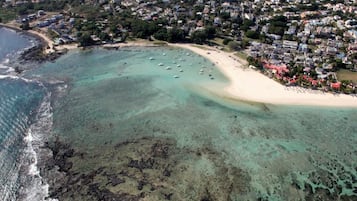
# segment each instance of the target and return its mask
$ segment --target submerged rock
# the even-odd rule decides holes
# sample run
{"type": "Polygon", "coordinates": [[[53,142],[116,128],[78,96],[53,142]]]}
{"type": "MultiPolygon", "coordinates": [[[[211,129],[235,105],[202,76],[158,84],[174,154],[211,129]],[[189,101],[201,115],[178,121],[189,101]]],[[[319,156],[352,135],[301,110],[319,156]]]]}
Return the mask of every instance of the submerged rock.
{"type": "Polygon", "coordinates": [[[118,178],[116,175],[111,175],[109,176],[108,177],[109,183],[113,186],[120,185],[118,184],[125,183],[125,179],[118,178]]]}
{"type": "Polygon", "coordinates": [[[65,179],[54,185],[51,189],[51,197],[61,200],[142,200],[143,198],[150,201],[165,200],[212,200],[223,201],[231,199],[230,197],[234,195],[246,195],[250,190],[250,176],[245,172],[238,168],[226,165],[219,153],[208,147],[197,150],[183,149],[176,147],[175,143],[168,139],[142,138],[115,144],[114,146],[108,146],[102,149],[99,154],[89,152],[83,155],[79,154],[69,146],[59,143],[56,145],[50,145],[54,153],[54,157],[65,164],[72,164],[72,168],[61,168],[60,171],[65,171],[65,179]],[[202,161],[208,161],[214,169],[215,174],[206,174],[205,171],[200,169],[202,158],[206,158],[202,161]],[[71,156],[68,162],[68,156],[71,156]],[[197,155],[198,152],[202,154],[197,155]]]}

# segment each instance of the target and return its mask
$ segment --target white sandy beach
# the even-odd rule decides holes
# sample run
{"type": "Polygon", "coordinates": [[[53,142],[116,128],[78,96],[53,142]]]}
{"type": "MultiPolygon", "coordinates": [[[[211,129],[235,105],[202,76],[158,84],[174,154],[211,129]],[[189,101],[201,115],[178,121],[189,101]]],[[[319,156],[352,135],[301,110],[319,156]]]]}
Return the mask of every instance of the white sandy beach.
{"type": "Polygon", "coordinates": [[[207,46],[202,46],[205,48],[201,48],[188,44],[170,44],[174,46],[188,49],[200,55],[205,57],[215,64],[226,76],[230,80],[230,84],[224,88],[225,96],[229,96],[231,98],[249,101],[274,104],[293,105],[327,106],[346,107],[357,107],[357,97],[343,94],[339,94],[335,95],[331,93],[324,93],[320,91],[306,89],[298,87],[286,87],[277,82],[254,70],[244,67],[246,64],[231,53],[224,52],[207,46]]]}
{"type": "Polygon", "coordinates": [[[49,48],[47,49],[45,49],[45,53],[47,54],[55,52],[55,50],[62,50],[66,49],[71,50],[69,49],[74,49],[78,48],[78,44],[75,43],[71,44],[67,44],[55,46],[54,43],[47,35],[36,30],[29,30],[28,32],[42,38],[46,43],[49,48]]]}
{"type": "Polygon", "coordinates": [[[49,39],[46,35],[40,32],[32,30],[28,30],[29,33],[36,35],[44,40],[47,44],[47,45],[49,48],[44,51],[48,54],[49,53],[55,52],[54,51],[53,49],[54,45],[53,41],[49,39]]]}

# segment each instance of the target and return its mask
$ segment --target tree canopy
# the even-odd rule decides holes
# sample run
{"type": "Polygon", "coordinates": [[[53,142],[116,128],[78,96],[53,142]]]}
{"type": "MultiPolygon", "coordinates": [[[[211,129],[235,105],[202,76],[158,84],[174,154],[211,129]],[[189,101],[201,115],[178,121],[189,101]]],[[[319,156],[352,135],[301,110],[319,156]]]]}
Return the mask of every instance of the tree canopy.
{"type": "Polygon", "coordinates": [[[259,33],[259,32],[251,30],[248,30],[245,35],[249,38],[254,39],[259,39],[260,34],[259,33]]]}
{"type": "Polygon", "coordinates": [[[86,47],[84,46],[89,46],[94,44],[94,42],[90,35],[87,33],[85,33],[80,36],[78,42],[79,40],[80,46],[86,47]]]}
{"type": "Polygon", "coordinates": [[[159,30],[159,26],[152,22],[149,22],[142,20],[137,19],[132,21],[131,26],[132,30],[131,30],[134,36],[140,38],[147,38],[155,33],[159,30]]]}
{"type": "Polygon", "coordinates": [[[193,42],[199,44],[203,44],[207,39],[207,33],[203,30],[197,30],[199,31],[194,31],[191,35],[190,37],[192,41],[193,42]]]}
{"type": "Polygon", "coordinates": [[[272,34],[276,34],[282,36],[284,35],[285,30],[287,27],[287,18],[285,16],[277,15],[279,16],[275,16],[268,22],[270,23],[269,25],[268,32],[272,34]]]}

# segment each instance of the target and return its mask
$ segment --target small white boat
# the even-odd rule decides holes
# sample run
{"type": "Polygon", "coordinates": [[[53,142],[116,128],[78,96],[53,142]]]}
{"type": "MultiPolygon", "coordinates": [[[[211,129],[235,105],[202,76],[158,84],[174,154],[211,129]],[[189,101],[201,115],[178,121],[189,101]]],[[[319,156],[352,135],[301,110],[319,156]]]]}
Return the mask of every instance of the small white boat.
{"type": "Polygon", "coordinates": [[[201,74],[203,72],[205,71],[202,69],[200,69],[201,74]]]}
{"type": "Polygon", "coordinates": [[[179,78],[179,76],[177,75],[172,76],[175,78],[179,78]]]}
{"type": "Polygon", "coordinates": [[[183,69],[181,69],[180,72],[183,72],[183,69]]]}
{"type": "Polygon", "coordinates": [[[165,70],[171,70],[171,67],[169,66],[165,68],[167,69],[165,70]]]}
{"type": "Polygon", "coordinates": [[[161,54],[164,56],[167,54],[165,53],[161,54]]]}
{"type": "Polygon", "coordinates": [[[154,60],[154,58],[152,57],[150,57],[149,60],[154,60]]]}
{"type": "Polygon", "coordinates": [[[188,56],[191,54],[187,53],[185,54],[188,56]]]}
{"type": "Polygon", "coordinates": [[[157,64],[160,66],[161,66],[165,65],[162,63],[157,64]]]}
{"type": "Polygon", "coordinates": [[[178,64],[177,63],[177,67],[180,67],[182,65],[178,64]]]}

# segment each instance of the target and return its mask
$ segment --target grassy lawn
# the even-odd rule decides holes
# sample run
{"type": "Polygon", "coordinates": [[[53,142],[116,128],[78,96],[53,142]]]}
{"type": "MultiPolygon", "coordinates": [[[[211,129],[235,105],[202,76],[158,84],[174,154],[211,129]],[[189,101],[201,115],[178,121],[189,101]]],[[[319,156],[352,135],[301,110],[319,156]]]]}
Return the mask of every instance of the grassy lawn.
{"type": "Polygon", "coordinates": [[[357,83],[357,72],[352,72],[348,70],[339,70],[337,73],[338,80],[351,80],[356,83],[357,83]]]}
{"type": "Polygon", "coordinates": [[[209,41],[211,42],[218,46],[224,47],[223,48],[222,50],[228,52],[232,52],[228,47],[228,46],[223,44],[223,40],[225,39],[221,38],[215,37],[217,38],[215,38],[209,41]]]}
{"type": "Polygon", "coordinates": [[[217,44],[218,45],[224,46],[223,43],[223,39],[221,38],[216,38],[218,37],[214,38],[215,39],[211,40],[212,42],[217,44]]]}
{"type": "Polygon", "coordinates": [[[240,59],[244,60],[245,62],[248,56],[242,51],[234,51],[230,50],[228,46],[223,44],[223,40],[225,39],[221,38],[216,38],[218,37],[214,38],[214,39],[209,42],[211,42],[215,43],[215,44],[220,46],[224,48],[222,50],[226,52],[234,52],[234,55],[240,59]]]}
{"type": "Polygon", "coordinates": [[[77,13],[79,13],[85,16],[92,17],[90,18],[95,18],[99,17],[101,13],[100,11],[100,7],[93,5],[81,5],[77,7],[74,7],[72,12],[77,13]]]}
{"type": "Polygon", "coordinates": [[[153,42],[154,45],[164,46],[167,46],[168,45],[167,42],[163,41],[157,41],[159,40],[153,42]]]}
{"type": "Polygon", "coordinates": [[[7,8],[0,8],[0,18],[1,18],[3,23],[5,23],[12,20],[16,18],[16,13],[13,9],[7,8]]]}
{"type": "Polygon", "coordinates": [[[242,51],[237,51],[239,52],[234,53],[234,55],[244,60],[246,60],[248,56],[242,51]]]}

